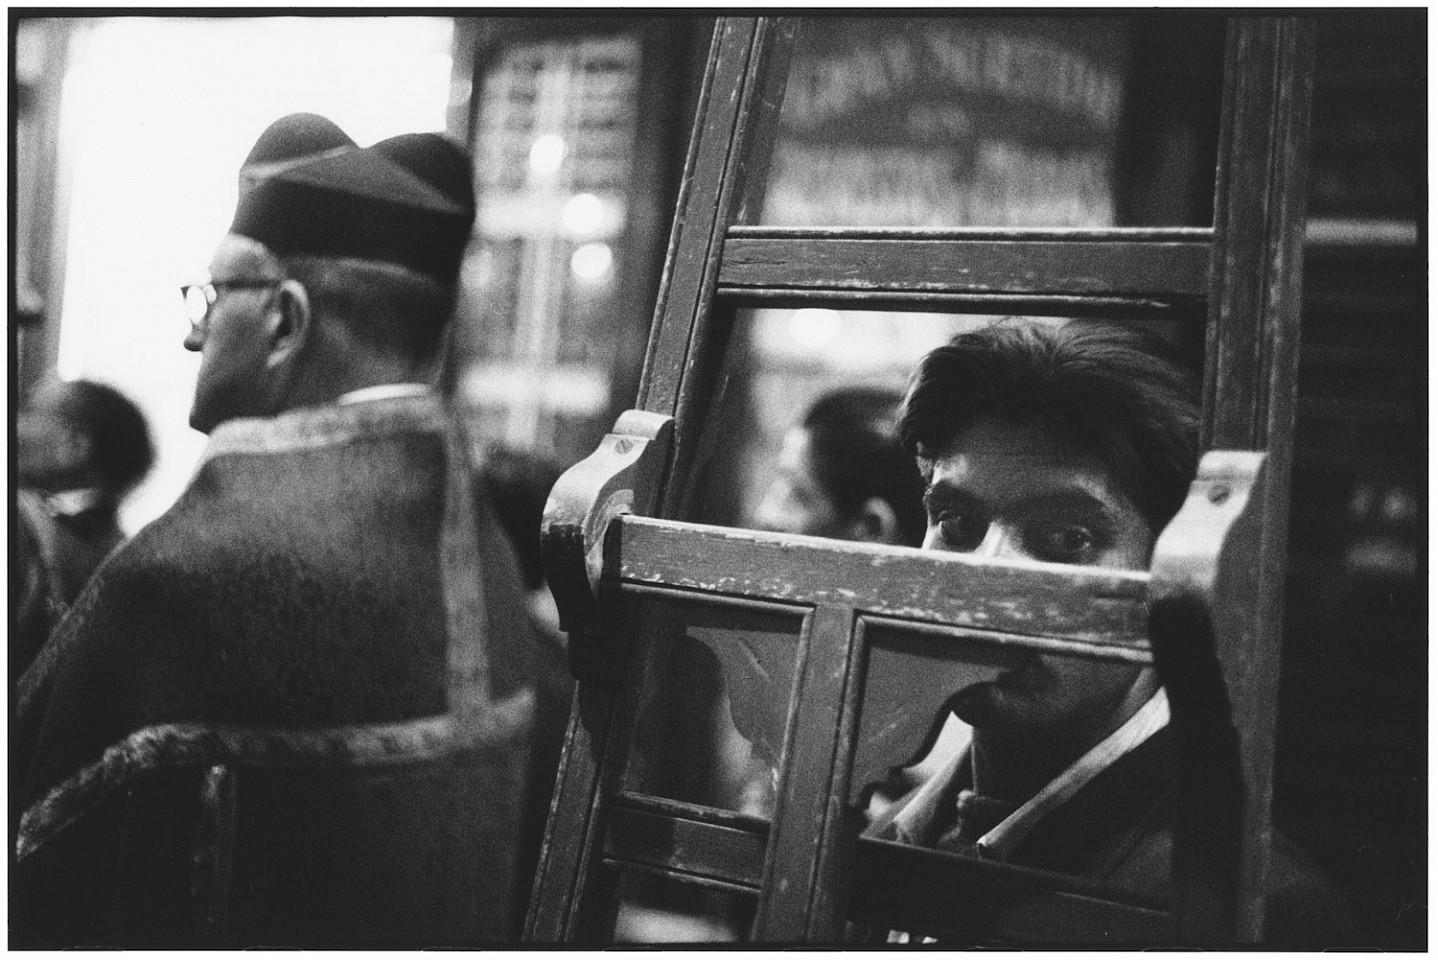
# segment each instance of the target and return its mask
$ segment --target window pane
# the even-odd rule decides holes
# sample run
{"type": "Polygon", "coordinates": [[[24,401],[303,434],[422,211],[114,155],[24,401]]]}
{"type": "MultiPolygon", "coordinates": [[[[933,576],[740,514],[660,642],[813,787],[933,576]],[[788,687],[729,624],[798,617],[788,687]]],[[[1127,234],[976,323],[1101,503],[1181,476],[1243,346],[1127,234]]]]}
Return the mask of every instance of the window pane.
{"type": "Polygon", "coordinates": [[[638,138],[641,41],[638,30],[606,35],[555,36],[504,45],[481,65],[474,138],[477,209],[474,237],[464,263],[465,290],[455,318],[456,354],[473,360],[459,373],[459,393],[473,413],[467,420],[475,437],[544,451],[574,460],[589,452],[573,445],[580,435],[586,448],[609,422],[613,376],[625,366],[624,351],[643,348],[616,334],[627,285],[639,273],[632,254],[636,224],[632,188],[640,162],[638,138]]]}
{"type": "MultiPolygon", "coordinates": [[[[1070,322],[1062,317],[1003,317],[987,315],[801,308],[740,310],[724,362],[723,387],[709,415],[708,434],[714,438],[701,453],[692,521],[843,539],[876,539],[859,531],[826,525],[804,504],[824,492],[847,515],[870,496],[881,495],[892,501],[905,497],[901,490],[889,490],[885,477],[914,467],[894,449],[879,453],[854,444],[874,444],[880,420],[892,428],[905,387],[922,357],[954,336],[998,323],[1030,321],[1054,325],[1070,322]],[[824,434],[828,438],[796,450],[794,434],[824,434]],[[808,494],[793,487],[810,486],[808,494]]],[[[1176,318],[1129,320],[1180,346],[1197,361],[1202,355],[1202,325],[1176,318]]],[[[923,536],[904,523],[904,507],[896,504],[897,536],[877,538],[897,545],[918,546],[923,536]]],[[[917,504],[917,492],[907,494],[917,504]]]]}
{"type": "Polygon", "coordinates": [[[776,225],[960,227],[1090,227],[1140,225],[1205,225],[1210,221],[1224,21],[1215,16],[1054,17],[805,18],[792,61],[761,222],[776,225]]]}
{"type": "Polygon", "coordinates": [[[1055,705],[1077,702],[1091,690],[1127,688],[1137,669],[1136,665],[993,646],[979,630],[951,631],[949,636],[919,634],[896,621],[866,623],[866,665],[848,802],[865,824],[864,837],[931,850],[984,864],[1008,863],[1050,875],[1031,874],[999,897],[979,883],[956,886],[952,902],[928,903],[921,909],[902,901],[856,903],[853,915],[907,933],[915,943],[926,933],[967,945],[991,940],[1036,943],[1073,938],[1058,920],[1074,904],[1054,902],[1049,891],[1057,888],[1149,908],[1163,907],[1172,896],[1171,858],[1175,803],[1166,702],[1156,697],[1071,763],[1034,760],[1079,722],[1071,717],[1030,740],[1012,714],[1033,718],[1048,708],[1027,703],[1036,694],[1055,705]],[[1017,770],[1029,775],[1053,768],[1022,787],[1012,778],[1017,770]]]}
{"type": "Polygon", "coordinates": [[[637,635],[653,638],[640,669],[640,694],[631,749],[625,760],[624,787],[630,791],[762,817],[770,815],[797,652],[801,614],[773,605],[646,601],[642,615],[647,621],[637,635]]]}
{"type": "Polygon", "coordinates": [[[757,895],[677,882],[673,879],[629,869],[610,867],[611,881],[616,884],[611,943],[722,943],[747,941],[757,902],[757,895]]]}

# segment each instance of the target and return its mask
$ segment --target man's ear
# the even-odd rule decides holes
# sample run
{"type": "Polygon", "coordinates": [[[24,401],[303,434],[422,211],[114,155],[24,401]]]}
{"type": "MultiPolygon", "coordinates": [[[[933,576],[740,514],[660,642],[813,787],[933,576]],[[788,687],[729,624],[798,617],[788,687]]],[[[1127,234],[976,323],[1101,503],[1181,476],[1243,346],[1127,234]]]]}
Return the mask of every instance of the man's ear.
{"type": "Polygon", "coordinates": [[[898,518],[892,506],[881,497],[870,497],[859,509],[846,526],[846,532],[850,539],[866,542],[889,544],[898,544],[899,531],[898,518]]]}
{"type": "Polygon", "coordinates": [[[307,290],[302,283],[294,279],[285,279],[277,288],[266,321],[265,333],[268,339],[267,367],[272,368],[288,363],[298,354],[310,334],[313,323],[313,309],[307,290]]]}

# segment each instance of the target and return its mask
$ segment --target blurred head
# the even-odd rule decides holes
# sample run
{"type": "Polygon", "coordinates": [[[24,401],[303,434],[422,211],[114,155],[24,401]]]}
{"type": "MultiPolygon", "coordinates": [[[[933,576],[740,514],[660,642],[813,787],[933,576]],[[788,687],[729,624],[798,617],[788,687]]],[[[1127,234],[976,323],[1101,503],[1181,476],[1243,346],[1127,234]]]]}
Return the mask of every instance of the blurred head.
{"type": "MultiPolygon", "coordinates": [[[[1181,506],[1197,464],[1197,380],[1165,342],[1138,329],[1075,321],[1062,327],[1033,324],[1004,324],[960,336],[929,354],[914,375],[899,428],[905,447],[915,455],[924,478],[927,525],[924,548],[974,553],[990,557],[1130,569],[1146,569],[1156,536],[1181,506]]],[[[1081,730],[1137,708],[1158,686],[1150,669],[1035,654],[991,684],[981,684],[960,693],[955,710],[971,724],[1035,733],[1053,729],[1081,730]]]]}
{"type": "Polygon", "coordinates": [[[480,475],[493,504],[497,518],[514,546],[525,588],[538,590],[545,582],[540,540],[540,530],[547,499],[563,471],[554,460],[534,452],[499,446],[487,450],[480,475]]]}
{"type": "Polygon", "coordinates": [[[16,415],[17,463],[20,484],[53,490],[96,485],[116,501],[144,477],[154,462],[154,449],[144,416],[135,405],[115,389],[87,380],[48,383],[35,392],[28,407],[16,415]]]}
{"type": "Polygon", "coordinates": [[[919,476],[912,460],[897,443],[896,426],[900,394],[880,388],[852,388],[827,393],[811,406],[801,423],[785,434],[772,479],[755,512],[754,523],[760,529],[841,539],[917,546],[924,532],[919,476]]]}
{"type": "Polygon", "coordinates": [[[240,197],[233,223],[210,264],[211,283],[186,293],[193,326],[184,346],[203,354],[190,425],[205,433],[231,417],[272,415],[295,406],[331,401],[346,391],[380,383],[431,379],[454,300],[459,268],[475,212],[469,161],[464,151],[438,134],[404,134],[361,149],[329,120],[309,114],[292,114],[271,125],[260,137],[240,172],[240,197]]]}

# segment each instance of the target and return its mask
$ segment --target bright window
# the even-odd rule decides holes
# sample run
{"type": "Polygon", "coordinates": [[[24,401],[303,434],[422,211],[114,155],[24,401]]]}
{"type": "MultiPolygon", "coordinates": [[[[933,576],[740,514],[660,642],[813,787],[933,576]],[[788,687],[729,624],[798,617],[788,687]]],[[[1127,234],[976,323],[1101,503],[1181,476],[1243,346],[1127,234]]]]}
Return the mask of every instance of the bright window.
{"type": "Polygon", "coordinates": [[[233,19],[99,18],[85,22],[72,47],[62,102],[62,197],[68,192],[65,282],[60,319],[59,374],[108,382],[131,396],[149,417],[159,450],[157,469],[126,505],[122,521],[131,532],[165,510],[187,483],[206,439],[186,425],[199,358],[181,348],[187,325],[176,285],[200,278],[234,211],[238,168],[263,128],[285,113],[308,110],[331,118],[362,146],[404,131],[444,131],[450,102],[452,22],[449,18],[391,17],[258,17],[233,19]]]}

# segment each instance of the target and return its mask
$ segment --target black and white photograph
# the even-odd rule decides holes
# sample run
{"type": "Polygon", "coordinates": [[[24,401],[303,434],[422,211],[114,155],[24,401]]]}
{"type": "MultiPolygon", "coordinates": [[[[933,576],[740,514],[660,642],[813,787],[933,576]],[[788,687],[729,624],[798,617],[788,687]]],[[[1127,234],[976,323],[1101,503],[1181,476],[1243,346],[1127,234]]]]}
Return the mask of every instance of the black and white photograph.
{"type": "Polygon", "coordinates": [[[1428,9],[1390,7],[135,7],[9,7],[9,950],[624,950],[628,949],[1422,951],[1428,950],[1428,9]]]}

